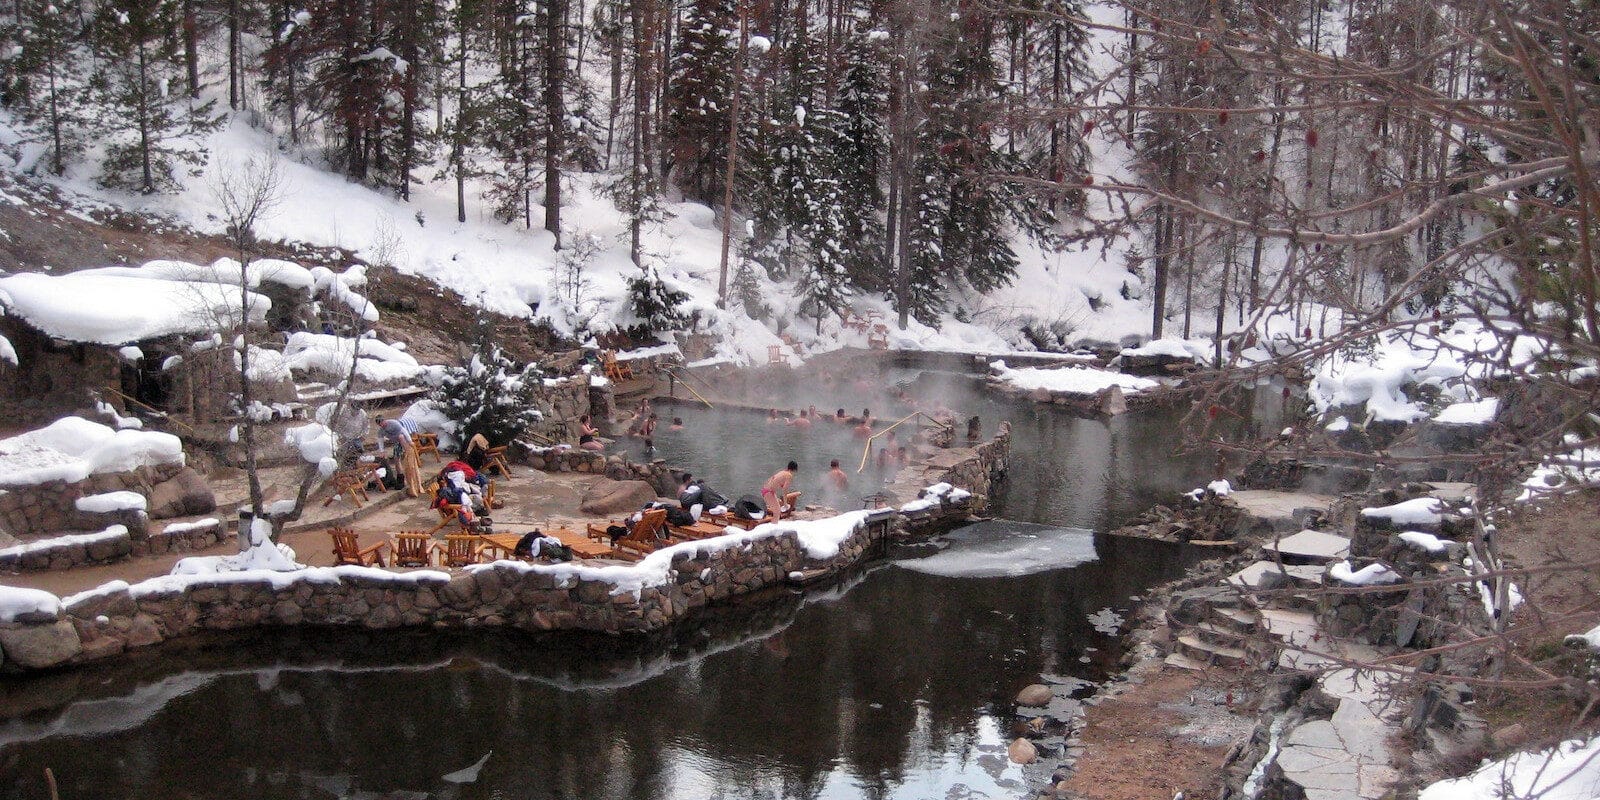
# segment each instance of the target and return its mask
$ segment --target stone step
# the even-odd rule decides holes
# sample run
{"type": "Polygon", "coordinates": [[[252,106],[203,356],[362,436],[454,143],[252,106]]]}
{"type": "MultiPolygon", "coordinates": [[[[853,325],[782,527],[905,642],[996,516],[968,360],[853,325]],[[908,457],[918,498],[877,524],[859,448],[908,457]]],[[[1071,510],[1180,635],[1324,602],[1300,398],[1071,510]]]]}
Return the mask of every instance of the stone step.
{"type": "Polygon", "coordinates": [[[1272,560],[1275,554],[1281,556],[1286,564],[1324,564],[1349,557],[1350,540],[1346,537],[1314,530],[1303,530],[1297,533],[1266,543],[1261,547],[1265,559],[1272,560]]]}
{"type": "Polygon", "coordinates": [[[1228,584],[1247,590],[1258,590],[1280,588],[1285,581],[1288,586],[1309,587],[1322,585],[1323,566],[1309,566],[1285,565],[1281,573],[1277,564],[1270,561],[1258,561],[1226,578],[1228,584]]]}
{"type": "Polygon", "coordinates": [[[1259,616],[1255,611],[1247,609],[1218,607],[1214,606],[1210,608],[1210,618],[1220,627],[1231,630],[1241,635],[1248,635],[1256,632],[1259,620],[1259,616]]]}
{"type": "Polygon", "coordinates": [[[1209,665],[1203,661],[1191,657],[1179,652],[1174,652],[1167,655],[1163,661],[1167,665],[1176,668],[1199,672],[1203,672],[1209,670],[1209,665]]]}
{"type": "Polygon", "coordinates": [[[1176,638],[1176,648],[1179,653],[1207,664],[1241,667],[1249,662],[1248,653],[1242,648],[1228,646],[1205,641],[1193,634],[1184,634],[1176,638]]]}
{"type": "Polygon", "coordinates": [[[1246,646],[1244,639],[1246,635],[1229,628],[1205,622],[1201,622],[1187,627],[1185,633],[1190,634],[1208,643],[1228,647],[1237,647],[1242,648],[1246,646]]]}

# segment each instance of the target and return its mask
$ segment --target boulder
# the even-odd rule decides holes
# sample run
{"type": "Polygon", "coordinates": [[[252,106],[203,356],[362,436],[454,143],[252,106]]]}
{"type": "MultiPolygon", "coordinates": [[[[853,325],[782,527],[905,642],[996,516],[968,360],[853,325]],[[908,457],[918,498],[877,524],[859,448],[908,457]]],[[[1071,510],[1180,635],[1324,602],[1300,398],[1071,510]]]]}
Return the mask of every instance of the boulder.
{"type": "Polygon", "coordinates": [[[1038,759],[1038,751],[1034,744],[1025,738],[1017,738],[1007,747],[1008,757],[1013,763],[1022,764],[1030,764],[1038,759]]]}
{"type": "Polygon", "coordinates": [[[59,620],[53,624],[28,626],[0,629],[0,646],[4,651],[6,661],[31,669],[43,669],[61,664],[77,656],[82,650],[81,640],[75,627],[67,620],[59,620]]]}
{"type": "Polygon", "coordinates": [[[210,513],[216,509],[215,495],[206,480],[191,468],[185,468],[172,478],[156,485],[150,492],[148,514],[152,519],[162,519],[210,513]]]}
{"type": "Polygon", "coordinates": [[[585,513],[606,516],[635,511],[656,498],[656,491],[648,482],[635,480],[616,480],[604,478],[593,483],[585,493],[579,508],[585,513]]]}
{"type": "Polygon", "coordinates": [[[1034,684],[1026,687],[1017,695],[1016,701],[1017,705],[1027,707],[1042,707],[1048,704],[1054,696],[1049,687],[1043,684],[1034,684]]]}

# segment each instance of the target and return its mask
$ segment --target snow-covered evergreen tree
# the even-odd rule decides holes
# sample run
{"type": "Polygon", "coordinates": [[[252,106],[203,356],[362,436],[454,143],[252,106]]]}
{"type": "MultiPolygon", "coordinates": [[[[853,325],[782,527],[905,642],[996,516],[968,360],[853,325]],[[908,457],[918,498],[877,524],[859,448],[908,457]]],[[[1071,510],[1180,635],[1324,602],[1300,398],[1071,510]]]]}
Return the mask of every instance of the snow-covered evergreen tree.
{"type": "Polygon", "coordinates": [[[663,131],[663,144],[670,156],[677,185],[690,197],[710,203],[720,199],[726,164],[726,147],[732,97],[736,84],[733,73],[738,45],[735,0],[692,0],[681,23],[671,63],[666,125],[663,131]]]}
{"type": "Polygon", "coordinates": [[[495,345],[485,345],[463,366],[447,368],[442,381],[433,394],[433,400],[455,425],[454,435],[462,442],[481,432],[490,442],[503,443],[515,438],[540,418],[537,394],[541,374],[535,364],[518,366],[495,345]]]}
{"type": "Polygon", "coordinates": [[[213,112],[214,103],[191,103],[187,96],[170,90],[176,78],[173,49],[178,22],[178,5],[170,0],[111,0],[99,6],[94,25],[94,44],[101,66],[91,82],[102,101],[97,125],[108,133],[100,178],[106,185],[150,194],[177,186],[173,170],[181,164],[196,168],[204,163],[205,154],[195,139],[220,124],[213,112]]]}
{"type": "Polygon", "coordinates": [[[924,97],[925,117],[916,132],[914,211],[908,234],[909,291],[907,301],[911,313],[926,322],[934,321],[960,291],[969,289],[983,294],[1012,282],[1019,261],[1010,240],[1014,230],[1043,241],[1052,241],[1055,217],[1044,199],[1006,182],[1003,176],[1025,174],[1026,166],[1021,159],[997,146],[996,126],[1002,89],[997,83],[992,51],[994,19],[983,9],[967,6],[953,16],[927,50],[925,67],[929,87],[924,97]]]}
{"type": "Polygon", "coordinates": [[[40,138],[49,146],[49,170],[61,175],[66,164],[81,147],[83,138],[82,89],[82,61],[74,56],[73,50],[81,26],[79,21],[82,10],[76,0],[20,0],[13,24],[6,26],[7,37],[14,45],[15,57],[2,61],[11,104],[20,110],[23,119],[38,129],[40,138]]]}
{"type": "Polygon", "coordinates": [[[630,278],[628,282],[630,309],[640,328],[651,335],[682,329],[689,320],[680,307],[689,299],[688,294],[665,283],[654,268],[644,268],[640,275],[630,278]]]}
{"type": "Polygon", "coordinates": [[[845,48],[843,73],[835,102],[838,114],[843,117],[832,151],[839,184],[839,211],[845,226],[843,256],[851,285],[863,293],[887,290],[889,273],[885,264],[883,219],[886,207],[883,183],[888,144],[884,121],[887,104],[887,67],[883,45],[868,34],[855,34],[845,48]]]}

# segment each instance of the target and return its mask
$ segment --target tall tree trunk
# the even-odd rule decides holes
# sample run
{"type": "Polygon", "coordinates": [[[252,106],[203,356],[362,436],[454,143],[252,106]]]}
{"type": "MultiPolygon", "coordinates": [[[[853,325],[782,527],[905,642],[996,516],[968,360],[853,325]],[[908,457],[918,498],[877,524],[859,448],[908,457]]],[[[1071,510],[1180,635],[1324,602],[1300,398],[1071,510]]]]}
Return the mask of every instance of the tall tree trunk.
{"type": "Polygon", "coordinates": [[[465,151],[466,137],[465,118],[468,111],[467,74],[467,33],[468,21],[463,6],[458,6],[456,27],[458,38],[457,67],[457,103],[455,128],[453,132],[451,157],[455,181],[458,223],[464,223],[466,219],[465,198],[465,151]]]}
{"type": "Polygon", "coordinates": [[[227,11],[227,66],[229,86],[229,109],[238,110],[241,102],[242,78],[240,74],[240,9],[239,0],[228,0],[227,11]]]}
{"type": "Polygon", "coordinates": [[[139,84],[137,94],[136,108],[138,120],[142,182],[142,191],[147,194],[155,192],[151,154],[150,127],[150,91],[147,72],[147,44],[140,42],[137,48],[138,76],[139,84]]]}
{"type": "Polygon", "coordinates": [[[182,22],[181,22],[185,61],[190,97],[198,99],[199,95],[199,76],[197,34],[198,24],[193,5],[194,0],[184,0],[182,7],[182,22]]]}
{"type": "Polygon", "coordinates": [[[567,52],[566,41],[566,0],[547,0],[539,6],[545,16],[546,38],[544,101],[547,128],[545,152],[545,228],[554,235],[556,251],[561,248],[561,168],[566,146],[564,96],[567,52]]]}
{"type": "Polygon", "coordinates": [[[719,308],[726,306],[728,268],[732,240],[733,200],[737,171],[740,100],[748,50],[748,0],[736,0],[738,15],[738,44],[732,81],[732,91],[730,103],[726,169],[724,184],[724,200],[717,304],[719,308]]]}

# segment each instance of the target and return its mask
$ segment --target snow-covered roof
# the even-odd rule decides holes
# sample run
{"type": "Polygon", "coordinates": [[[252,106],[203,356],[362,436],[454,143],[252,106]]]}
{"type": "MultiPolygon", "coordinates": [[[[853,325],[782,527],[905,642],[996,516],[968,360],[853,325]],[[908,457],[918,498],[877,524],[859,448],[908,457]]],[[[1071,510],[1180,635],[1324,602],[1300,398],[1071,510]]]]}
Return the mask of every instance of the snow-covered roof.
{"type": "Polygon", "coordinates": [[[56,479],[71,483],[99,473],[128,471],[141,466],[186,463],[180,440],[171,434],[130,429],[116,430],[104,425],[78,417],[65,417],[43,428],[0,441],[0,486],[32,485],[56,479]]]}
{"type": "MultiPolygon", "coordinates": [[[[96,270],[62,275],[23,273],[0,278],[0,298],[11,313],[49,336],[76,342],[119,345],[171,335],[206,333],[233,326],[238,319],[241,300],[238,288],[217,283],[145,278],[96,270]]],[[[262,322],[272,303],[265,296],[247,291],[251,322],[262,322]]]]}

